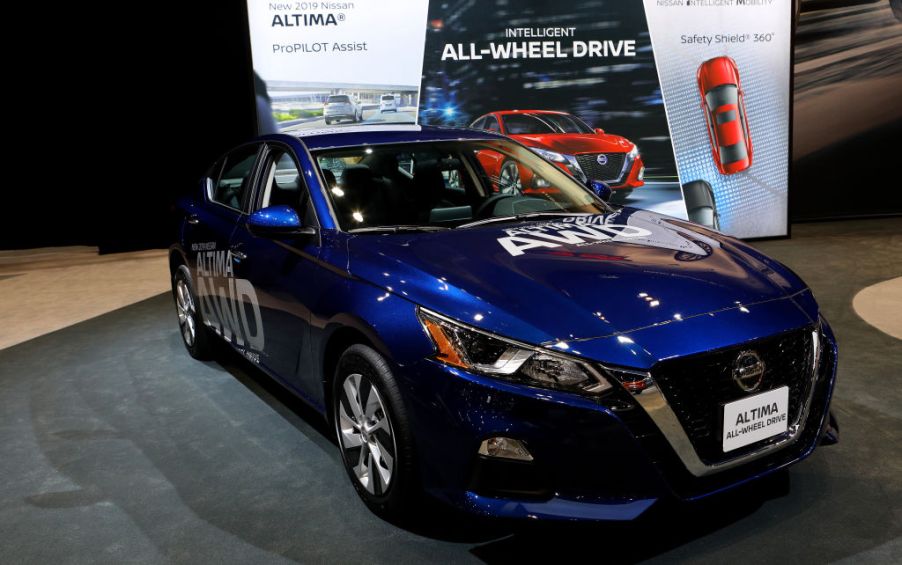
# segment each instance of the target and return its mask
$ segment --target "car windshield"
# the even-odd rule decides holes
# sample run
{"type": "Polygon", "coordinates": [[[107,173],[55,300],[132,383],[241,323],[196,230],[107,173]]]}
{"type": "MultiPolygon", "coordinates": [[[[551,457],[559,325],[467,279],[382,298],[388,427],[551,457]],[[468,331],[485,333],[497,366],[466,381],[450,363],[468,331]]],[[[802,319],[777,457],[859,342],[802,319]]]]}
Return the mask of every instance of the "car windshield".
{"type": "Polygon", "coordinates": [[[328,97],[328,103],[349,103],[349,97],[346,95],[332,95],[328,97]]]}
{"type": "Polygon", "coordinates": [[[509,114],[502,117],[505,127],[506,133],[513,135],[571,134],[576,133],[593,133],[593,130],[580,119],[566,114],[553,114],[549,113],[533,114],[525,113],[523,114],[509,114]]]}
{"type": "Polygon", "coordinates": [[[705,95],[705,99],[709,110],[713,112],[718,108],[725,105],[738,105],[738,90],[735,84],[725,84],[716,87],[708,91],[705,95]]]}
{"type": "Polygon", "coordinates": [[[567,114],[548,114],[539,114],[538,117],[552,125],[559,133],[563,133],[572,134],[576,133],[581,134],[590,134],[595,132],[580,119],[567,114]]]}
{"type": "Polygon", "coordinates": [[[548,122],[532,114],[510,114],[502,117],[506,133],[511,135],[526,134],[550,134],[557,133],[554,127],[548,122]]]}
{"type": "Polygon", "coordinates": [[[508,139],[393,144],[323,150],[314,153],[340,226],[344,230],[436,229],[461,227],[469,224],[507,220],[515,221],[527,215],[605,213],[610,210],[598,197],[560,168],[508,139]]]}

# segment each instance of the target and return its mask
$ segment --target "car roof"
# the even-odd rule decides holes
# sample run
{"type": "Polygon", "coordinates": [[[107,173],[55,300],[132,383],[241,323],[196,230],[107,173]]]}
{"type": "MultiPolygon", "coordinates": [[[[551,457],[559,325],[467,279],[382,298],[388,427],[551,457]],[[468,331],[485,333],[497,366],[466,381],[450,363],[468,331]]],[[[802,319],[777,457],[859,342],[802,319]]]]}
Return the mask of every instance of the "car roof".
{"type": "Polygon", "coordinates": [[[470,129],[430,126],[406,125],[372,125],[370,126],[349,126],[292,132],[292,136],[300,140],[311,150],[317,150],[336,147],[433,141],[496,139],[505,137],[494,133],[470,129]]]}

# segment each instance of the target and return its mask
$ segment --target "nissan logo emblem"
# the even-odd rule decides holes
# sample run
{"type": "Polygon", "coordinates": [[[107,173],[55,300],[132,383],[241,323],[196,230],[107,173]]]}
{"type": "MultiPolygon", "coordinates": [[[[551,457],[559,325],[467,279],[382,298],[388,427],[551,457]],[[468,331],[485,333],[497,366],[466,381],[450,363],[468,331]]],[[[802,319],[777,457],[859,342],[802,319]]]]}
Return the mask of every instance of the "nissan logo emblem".
{"type": "Polygon", "coordinates": [[[607,164],[608,162],[608,156],[605,154],[598,154],[596,160],[598,164],[603,166],[607,164]]]}
{"type": "Polygon", "coordinates": [[[753,392],[761,385],[765,371],[766,366],[757,353],[753,351],[742,351],[734,362],[732,374],[733,378],[739,388],[746,392],[753,392]]]}

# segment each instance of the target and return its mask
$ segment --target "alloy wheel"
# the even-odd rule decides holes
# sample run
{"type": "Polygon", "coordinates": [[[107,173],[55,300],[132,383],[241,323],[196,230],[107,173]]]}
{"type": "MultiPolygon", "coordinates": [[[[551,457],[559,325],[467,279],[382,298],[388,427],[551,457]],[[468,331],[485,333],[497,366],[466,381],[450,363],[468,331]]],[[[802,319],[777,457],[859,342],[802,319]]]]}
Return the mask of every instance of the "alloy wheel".
{"type": "Polygon", "coordinates": [[[500,192],[505,193],[509,193],[520,192],[522,187],[519,172],[519,168],[516,162],[512,161],[508,161],[503,164],[499,174],[501,182],[500,192]]]}
{"type": "Polygon", "coordinates": [[[388,410],[379,392],[369,379],[357,373],[346,376],[342,386],[338,407],[337,427],[340,445],[346,461],[363,488],[368,492],[377,496],[383,495],[390,487],[394,472],[396,445],[388,410]]]}
{"type": "Polygon", "coordinates": [[[193,345],[196,337],[195,306],[190,290],[184,280],[178,280],[176,286],[176,301],[179,323],[183,339],[189,347],[193,345]]]}

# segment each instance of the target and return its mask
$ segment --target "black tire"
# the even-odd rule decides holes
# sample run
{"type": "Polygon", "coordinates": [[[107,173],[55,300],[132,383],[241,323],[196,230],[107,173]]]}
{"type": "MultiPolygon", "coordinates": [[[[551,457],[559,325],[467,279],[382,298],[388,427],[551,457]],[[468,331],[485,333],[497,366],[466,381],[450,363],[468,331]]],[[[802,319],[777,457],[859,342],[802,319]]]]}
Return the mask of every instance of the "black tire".
{"type": "Polygon", "coordinates": [[[326,125],[330,125],[332,124],[332,120],[327,118],[324,119],[326,125]]]}
{"type": "Polygon", "coordinates": [[[215,353],[215,342],[210,330],[203,323],[199,308],[199,304],[189,269],[185,265],[181,265],[176,270],[172,278],[172,291],[179,323],[179,328],[183,343],[191,356],[199,360],[209,360],[213,358],[215,353]],[[190,300],[189,305],[183,306],[184,298],[180,299],[179,292],[185,292],[190,300]],[[189,331],[185,328],[193,326],[193,339],[189,337],[189,331]],[[184,287],[180,290],[182,283],[184,287]]]}
{"type": "MultiPolygon", "coordinates": [[[[409,421],[401,393],[385,358],[368,346],[357,344],[348,348],[339,359],[333,381],[332,402],[334,426],[343,464],[350,480],[361,499],[376,514],[388,520],[398,520],[411,514],[419,494],[414,465],[414,450],[409,421]],[[359,447],[345,447],[345,437],[356,434],[355,429],[346,426],[350,423],[346,416],[353,416],[355,410],[348,403],[345,381],[353,381],[355,375],[360,377],[357,397],[358,407],[364,407],[364,413],[371,403],[368,399],[371,389],[375,389],[380,406],[387,418],[393,450],[391,475],[387,486],[383,487],[381,471],[377,470],[375,480],[367,487],[354,469],[359,465],[363,467],[367,448],[362,442],[377,443],[379,449],[388,451],[385,425],[371,433],[372,442],[359,434],[361,443],[359,447]]],[[[369,451],[369,462],[373,463],[374,455],[369,451]]],[[[373,415],[380,414],[378,408],[373,415]]],[[[365,414],[363,420],[369,422],[365,414]]]]}
{"type": "Polygon", "coordinates": [[[890,0],[890,5],[893,13],[898,22],[902,22],[902,0],[890,0]]]}
{"type": "Polygon", "coordinates": [[[633,192],[633,189],[627,189],[625,190],[613,190],[610,198],[611,203],[621,204],[625,202],[633,192]]]}

